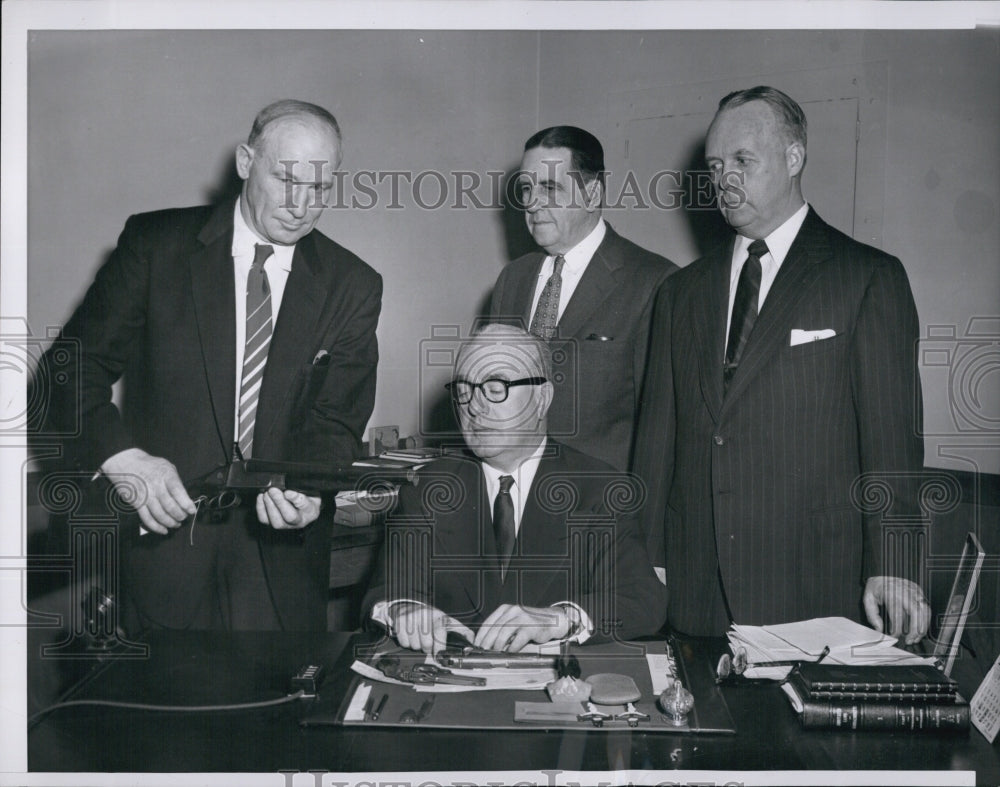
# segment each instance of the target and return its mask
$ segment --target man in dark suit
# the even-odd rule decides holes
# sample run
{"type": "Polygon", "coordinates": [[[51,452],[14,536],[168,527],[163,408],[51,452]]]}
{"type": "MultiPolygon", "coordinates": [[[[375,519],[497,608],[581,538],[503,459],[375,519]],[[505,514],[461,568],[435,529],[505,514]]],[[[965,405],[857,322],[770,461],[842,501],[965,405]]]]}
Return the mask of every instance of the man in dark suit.
{"type": "Polygon", "coordinates": [[[522,325],[550,343],[557,365],[550,421],[551,434],[573,447],[604,460],[621,471],[629,468],[638,402],[645,370],[652,300],[659,283],[677,266],[619,236],[602,218],[605,182],[603,147],[593,134],[573,126],[557,126],[539,131],[526,142],[521,167],[519,187],[529,231],[544,252],[532,252],[508,264],[498,276],[490,306],[490,319],[522,325]]]}
{"type": "Polygon", "coordinates": [[[400,489],[400,501],[388,525],[386,539],[363,608],[395,634],[401,646],[432,653],[444,647],[447,630],[456,630],[483,648],[517,651],[527,644],[567,638],[629,638],[657,631],[665,617],[665,595],[640,542],[632,511],[610,511],[609,504],[619,500],[625,510],[641,499],[625,477],[605,463],[546,437],[547,417],[553,394],[547,344],[517,327],[488,324],[460,349],[450,389],[470,456],[448,456],[421,469],[416,487],[400,489]]]}
{"type": "Polygon", "coordinates": [[[720,210],[737,235],[669,279],[658,293],[635,467],[650,491],[646,526],[666,539],[653,563],[665,559],[671,627],[690,634],[720,635],[730,623],[765,624],[834,615],[859,619],[862,605],[872,626],[883,629],[879,606],[886,607],[894,636],[905,631],[908,643],[922,638],[929,624],[929,608],[909,566],[889,529],[880,527],[879,512],[863,511],[865,482],[874,479],[894,490],[893,515],[917,512],[913,479],[922,468],[923,450],[919,434],[920,390],[915,361],[919,324],[905,271],[897,259],[857,242],[824,223],[803,199],[799,182],[806,159],[806,120],[799,105],[778,90],[762,86],[724,97],[707,134],[705,158],[716,186],[720,210]]]}
{"type": "Polygon", "coordinates": [[[194,503],[183,485],[241,454],[244,458],[349,463],[355,456],[373,404],[378,351],[375,331],[381,304],[381,277],[356,256],[314,229],[330,192],[341,151],[340,129],[332,115],[318,106],[288,99],[266,107],[257,115],[247,142],[236,149],[236,168],[243,183],[239,199],[218,206],[168,210],[130,217],[116,247],[57,342],[79,344],[79,398],[55,399],[51,417],[80,425],[80,433],[65,446],[69,466],[103,474],[132,500],[141,522],[126,517],[118,528],[129,624],[145,628],[324,629],[328,591],[330,510],[321,514],[321,500],[292,490],[269,489],[219,521],[194,503]],[[125,400],[122,412],[111,401],[111,385],[125,375],[125,400]]]}

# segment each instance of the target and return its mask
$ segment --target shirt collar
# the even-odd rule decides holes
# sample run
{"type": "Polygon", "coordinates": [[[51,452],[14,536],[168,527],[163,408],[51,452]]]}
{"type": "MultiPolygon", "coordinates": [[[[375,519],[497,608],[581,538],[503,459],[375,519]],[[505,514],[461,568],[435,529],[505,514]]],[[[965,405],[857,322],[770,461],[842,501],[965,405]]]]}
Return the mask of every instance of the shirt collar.
{"type": "MultiPolygon", "coordinates": [[[[565,262],[562,270],[572,273],[581,273],[587,266],[606,235],[606,224],[602,217],[589,234],[575,246],[563,255],[565,262]]],[[[549,255],[553,261],[556,255],[549,255]]]]}
{"type": "MultiPolygon", "coordinates": [[[[780,266],[785,258],[804,221],[809,208],[808,202],[804,204],[777,228],[764,238],[770,254],[776,265],[780,266]]],[[[753,239],[738,235],[734,252],[734,260],[743,260],[747,255],[747,250],[753,239]]]]}
{"type": "MultiPolygon", "coordinates": [[[[259,243],[268,243],[256,234],[244,220],[241,210],[241,196],[236,201],[234,215],[232,248],[231,252],[234,257],[244,256],[252,260],[254,255],[254,246],[259,243]]],[[[274,263],[284,271],[290,272],[295,245],[285,246],[274,244],[270,244],[274,250],[272,257],[274,263]]]]}
{"type": "Polygon", "coordinates": [[[529,488],[537,471],[538,466],[544,454],[548,439],[544,435],[542,441],[532,454],[523,460],[519,466],[512,472],[505,471],[494,467],[484,460],[481,465],[487,484],[488,489],[493,490],[499,488],[499,478],[504,475],[511,475],[518,490],[522,494],[529,488]]]}

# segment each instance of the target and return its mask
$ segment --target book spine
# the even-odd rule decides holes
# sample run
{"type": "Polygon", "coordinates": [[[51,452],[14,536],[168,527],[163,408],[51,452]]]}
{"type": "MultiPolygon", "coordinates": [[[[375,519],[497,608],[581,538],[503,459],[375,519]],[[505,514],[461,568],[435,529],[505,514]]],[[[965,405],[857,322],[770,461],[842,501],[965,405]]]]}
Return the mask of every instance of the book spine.
{"type": "Polygon", "coordinates": [[[855,702],[822,702],[810,698],[803,701],[803,710],[800,717],[803,728],[815,729],[937,731],[968,731],[970,723],[970,709],[968,703],[945,702],[937,703],[855,702]]]}

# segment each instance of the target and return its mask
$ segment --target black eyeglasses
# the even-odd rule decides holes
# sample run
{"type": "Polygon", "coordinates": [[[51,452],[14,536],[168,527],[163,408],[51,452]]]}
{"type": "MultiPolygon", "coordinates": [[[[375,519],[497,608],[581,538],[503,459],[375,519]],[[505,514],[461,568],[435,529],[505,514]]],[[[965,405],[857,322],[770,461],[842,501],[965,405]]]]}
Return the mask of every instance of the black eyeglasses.
{"type": "Polygon", "coordinates": [[[470,381],[458,379],[446,384],[445,388],[449,390],[454,401],[459,404],[466,404],[470,402],[476,389],[480,389],[486,400],[492,403],[503,403],[508,397],[510,388],[515,386],[532,385],[539,385],[548,381],[546,377],[528,377],[515,380],[507,380],[499,378],[491,378],[478,383],[474,383],[470,381]]]}

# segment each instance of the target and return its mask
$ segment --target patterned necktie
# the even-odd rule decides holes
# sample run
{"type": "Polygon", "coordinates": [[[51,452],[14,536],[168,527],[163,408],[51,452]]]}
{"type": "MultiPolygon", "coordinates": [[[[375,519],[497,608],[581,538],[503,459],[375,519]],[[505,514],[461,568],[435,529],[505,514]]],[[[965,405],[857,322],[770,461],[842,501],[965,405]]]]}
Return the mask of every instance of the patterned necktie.
{"type": "Polygon", "coordinates": [[[252,456],[253,433],[260,388],[272,333],[271,294],[264,263],[273,252],[272,245],[256,244],[254,260],[248,275],[246,303],[246,333],[239,406],[239,449],[246,460],[252,456]]]}
{"type": "Polygon", "coordinates": [[[730,325],[724,369],[724,390],[726,390],[735,371],[738,367],[746,344],[749,338],[758,314],[758,299],[760,290],[762,270],[761,259],[768,251],[766,243],[759,239],[751,243],[748,250],[748,256],[739,277],[730,325]]]}
{"type": "Polygon", "coordinates": [[[510,492],[514,479],[508,475],[499,476],[500,487],[493,506],[493,522],[498,560],[501,572],[501,582],[505,581],[506,572],[513,552],[516,538],[514,505],[510,492]]]}
{"type": "Polygon", "coordinates": [[[565,261],[563,255],[557,255],[554,260],[553,272],[545,284],[530,324],[530,333],[544,340],[548,341],[554,338],[556,334],[561,288],[561,271],[565,261]]]}

